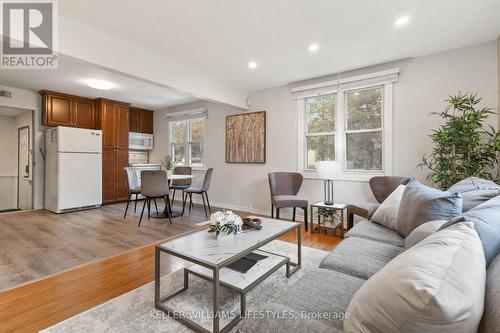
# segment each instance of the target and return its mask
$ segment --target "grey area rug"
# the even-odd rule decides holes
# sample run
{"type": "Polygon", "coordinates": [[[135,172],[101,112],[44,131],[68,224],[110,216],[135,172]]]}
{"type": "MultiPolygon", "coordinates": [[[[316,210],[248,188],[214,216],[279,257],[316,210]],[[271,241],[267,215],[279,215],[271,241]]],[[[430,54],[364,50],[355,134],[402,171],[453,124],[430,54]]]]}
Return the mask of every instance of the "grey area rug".
{"type": "MultiPolygon", "coordinates": [[[[100,305],[57,324],[42,331],[44,333],[74,332],[79,333],[87,332],[126,333],[148,332],[155,333],[175,332],[177,333],[192,332],[189,328],[165,315],[154,307],[154,283],[149,283],[100,305]]],[[[318,267],[321,260],[326,256],[327,252],[307,247],[302,247],[302,268],[288,279],[285,275],[285,267],[281,268],[261,283],[247,294],[247,311],[258,310],[260,306],[277,293],[288,288],[292,288],[294,283],[309,269],[318,267]]],[[[187,316],[196,317],[195,321],[210,330],[212,323],[210,318],[211,302],[211,284],[191,275],[190,280],[189,290],[170,301],[167,304],[182,312],[187,316]]],[[[239,313],[239,295],[222,287],[220,291],[221,312],[228,314],[227,320],[221,320],[221,327],[231,320],[230,315],[239,313]]],[[[275,240],[262,248],[268,250],[291,257],[292,261],[296,261],[297,245],[277,240],[275,240]]],[[[162,277],[162,295],[182,287],[184,273],[180,270],[162,277]]],[[[231,331],[236,331],[236,327],[231,331]]]]}

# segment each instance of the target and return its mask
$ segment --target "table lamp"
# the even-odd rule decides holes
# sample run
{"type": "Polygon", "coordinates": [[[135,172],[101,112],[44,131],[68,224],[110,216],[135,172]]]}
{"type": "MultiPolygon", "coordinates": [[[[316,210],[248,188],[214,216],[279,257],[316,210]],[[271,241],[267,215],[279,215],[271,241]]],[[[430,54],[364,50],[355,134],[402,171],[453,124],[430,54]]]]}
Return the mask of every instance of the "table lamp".
{"type": "Polygon", "coordinates": [[[337,174],[337,161],[318,161],[316,171],[318,178],[324,180],[324,201],[325,205],[334,205],[334,197],[333,180],[337,174]]]}

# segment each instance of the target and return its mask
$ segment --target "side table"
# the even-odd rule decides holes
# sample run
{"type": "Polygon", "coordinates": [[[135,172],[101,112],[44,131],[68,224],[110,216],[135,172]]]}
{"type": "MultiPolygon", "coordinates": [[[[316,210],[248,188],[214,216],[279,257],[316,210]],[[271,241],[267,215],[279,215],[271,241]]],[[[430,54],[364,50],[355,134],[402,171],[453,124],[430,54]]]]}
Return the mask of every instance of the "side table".
{"type": "Polygon", "coordinates": [[[311,204],[310,209],[311,215],[310,219],[311,225],[311,232],[321,232],[322,229],[331,229],[333,230],[340,229],[341,236],[343,239],[345,231],[344,227],[344,217],[347,206],[347,204],[341,203],[335,203],[332,205],[326,205],[324,202],[320,201],[311,204]],[[340,211],[340,223],[336,222],[326,222],[321,218],[320,211],[324,209],[327,210],[340,211]],[[318,220],[317,219],[318,225],[316,229],[313,228],[314,216],[314,208],[318,209],[317,210],[318,220]]]}

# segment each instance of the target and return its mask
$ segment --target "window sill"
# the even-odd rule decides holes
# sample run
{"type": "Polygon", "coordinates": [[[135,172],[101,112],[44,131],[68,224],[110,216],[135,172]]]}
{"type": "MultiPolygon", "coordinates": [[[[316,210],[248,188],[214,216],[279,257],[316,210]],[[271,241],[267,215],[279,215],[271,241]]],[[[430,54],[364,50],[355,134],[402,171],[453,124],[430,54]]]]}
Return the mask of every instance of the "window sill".
{"type": "MultiPolygon", "coordinates": [[[[333,181],[352,182],[363,182],[365,183],[369,181],[372,177],[379,176],[383,176],[386,174],[384,173],[369,173],[357,174],[345,173],[340,175],[339,175],[333,179],[333,181]]],[[[324,179],[318,177],[315,172],[307,171],[303,171],[303,173],[304,179],[309,180],[319,180],[317,181],[324,180],[324,179]]]]}

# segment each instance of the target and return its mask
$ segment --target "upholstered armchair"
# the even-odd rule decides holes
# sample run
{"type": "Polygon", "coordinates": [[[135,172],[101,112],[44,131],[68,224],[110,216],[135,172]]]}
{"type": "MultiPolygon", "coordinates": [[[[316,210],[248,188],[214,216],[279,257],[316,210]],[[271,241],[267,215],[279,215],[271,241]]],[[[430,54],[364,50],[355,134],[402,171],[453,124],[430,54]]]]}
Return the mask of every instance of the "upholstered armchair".
{"type": "Polygon", "coordinates": [[[280,219],[280,208],[293,208],[293,221],[295,221],[296,213],[296,208],[302,208],[304,212],[304,216],[305,230],[308,231],[308,220],[307,216],[308,208],[308,201],[297,196],[303,181],[303,177],[300,173],[286,172],[273,172],[268,174],[269,183],[271,195],[271,217],[274,218],[274,211],[276,208],[276,219],[280,219]]]}
{"type": "Polygon", "coordinates": [[[373,194],[378,203],[365,202],[365,203],[348,204],[347,212],[348,218],[348,229],[352,228],[354,221],[354,214],[364,218],[369,219],[382,202],[401,184],[406,184],[411,179],[406,177],[388,176],[375,176],[368,181],[373,194]]]}

